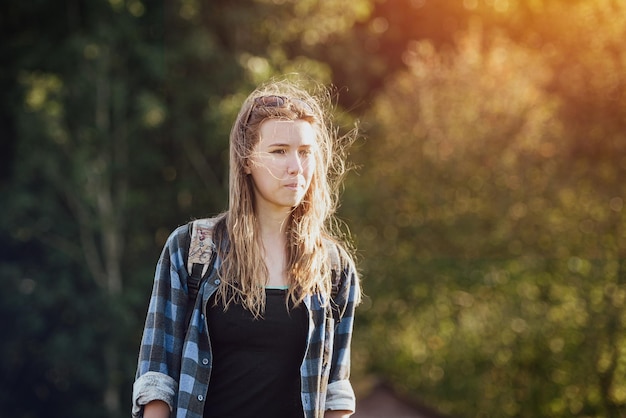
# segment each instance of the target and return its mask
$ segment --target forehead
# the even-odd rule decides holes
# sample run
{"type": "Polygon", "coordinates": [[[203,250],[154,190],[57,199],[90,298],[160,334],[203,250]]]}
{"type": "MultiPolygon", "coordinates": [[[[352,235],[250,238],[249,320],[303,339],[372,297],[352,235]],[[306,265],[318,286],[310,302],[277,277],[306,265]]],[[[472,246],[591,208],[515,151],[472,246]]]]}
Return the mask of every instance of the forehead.
{"type": "Polygon", "coordinates": [[[268,119],[261,124],[259,133],[260,137],[259,146],[268,146],[274,144],[284,144],[313,145],[316,141],[316,131],[312,124],[304,120],[294,120],[268,119]]]}

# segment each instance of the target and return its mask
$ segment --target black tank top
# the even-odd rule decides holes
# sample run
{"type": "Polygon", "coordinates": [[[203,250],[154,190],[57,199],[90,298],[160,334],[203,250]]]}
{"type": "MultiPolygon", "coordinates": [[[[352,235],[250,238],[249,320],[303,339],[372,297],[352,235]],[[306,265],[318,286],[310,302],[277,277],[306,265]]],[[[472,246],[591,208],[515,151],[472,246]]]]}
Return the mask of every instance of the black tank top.
{"type": "Polygon", "coordinates": [[[306,309],[303,304],[294,309],[291,305],[289,311],[285,303],[286,290],[266,289],[266,306],[263,318],[255,320],[250,312],[238,304],[231,304],[225,313],[221,303],[215,304],[213,299],[209,301],[207,316],[213,359],[213,364],[204,412],[204,418],[261,418],[265,417],[302,418],[303,414],[300,391],[300,367],[305,353],[308,324],[306,309]]]}

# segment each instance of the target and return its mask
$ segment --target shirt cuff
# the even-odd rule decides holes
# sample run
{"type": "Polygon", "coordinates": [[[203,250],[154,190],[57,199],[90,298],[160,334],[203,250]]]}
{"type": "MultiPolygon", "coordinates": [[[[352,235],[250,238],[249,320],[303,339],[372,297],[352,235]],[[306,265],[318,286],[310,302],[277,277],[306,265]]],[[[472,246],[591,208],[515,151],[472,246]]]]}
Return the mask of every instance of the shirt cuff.
{"type": "Polygon", "coordinates": [[[166,374],[155,372],[147,372],[139,377],[133,384],[133,399],[132,416],[135,418],[143,416],[141,413],[144,406],[150,402],[156,400],[160,400],[168,404],[170,411],[172,411],[176,392],[178,384],[175,380],[166,374]]]}
{"type": "Polygon", "coordinates": [[[356,401],[354,392],[351,383],[347,380],[342,380],[334,382],[328,384],[327,389],[325,407],[326,410],[346,410],[354,412],[356,408],[356,401]]]}

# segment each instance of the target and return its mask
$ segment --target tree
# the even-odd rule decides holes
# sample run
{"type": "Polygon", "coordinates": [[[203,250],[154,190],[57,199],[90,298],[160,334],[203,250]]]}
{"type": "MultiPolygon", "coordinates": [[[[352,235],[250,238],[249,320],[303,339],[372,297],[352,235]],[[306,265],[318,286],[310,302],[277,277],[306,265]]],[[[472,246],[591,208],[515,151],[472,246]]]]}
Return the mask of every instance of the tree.
{"type": "Polygon", "coordinates": [[[135,359],[154,265],[167,234],[179,223],[224,209],[226,192],[225,158],[230,124],[251,85],[278,73],[298,69],[315,78],[327,76],[323,66],[309,59],[287,61],[282,45],[306,30],[312,35],[336,31],[333,25],[316,28],[314,15],[326,13],[326,9],[317,10],[314,2],[286,2],[282,8],[262,1],[251,3],[181,1],[149,4],[138,1],[112,1],[90,2],[76,0],[60,6],[46,1],[2,6],[3,31],[9,40],[2,48],[11,61],[2,74],[1,125],[8,154],[3,154],[1,235],[4,250],[0,264],[0,278],[8,291],[1,301],[4,318],[17,318],[17,323],[6,326],[16,334],[3,350],[3,411],[14,416],[40,415],[51,410],[63,416],[121,416],[129,403],[135,359]],[[294,25],[303,16],[314,17],[309,25],[294,25]],[[283,29],[269,23],[278,16],[283,29]],[[24,354],[40,357],[29,364],[24,354]]]}
{"type": "MultiPolygon", "coordinates": [[[[411,43],[404,55],[408,70],[390,78],[372,107],[370,138],[358,155],[366,170],[350,184],[346,214],[358,227],[355,231],[365,255],[366,290],[372,298],[360,344],[369,348],[355,356],[370,363],[370,371],[390,378],[399,387],[456,416],[545,416],[571,414],[618,416],[624,409],[622,380],[623,288],[621,282],[621,244],[624,227],[622,208],[623,185],[617,180],[623,171],[613,153],[579,153],[579,132],[589,132],[601,118],[570,124],[569,110],[577,107],[564,90],[554,90],[554,56],[515,44],[478,26],[461,40],[452,52],[443,52],[427,41],[411,43]]],[[[568,25],[584,23],[590,7],[610,7],[609,3],[593,6],[581,4],[568,25]]],[[[603,144],[612,150],[624,137],[611,127],[613,140],[603,144]]],[[[590,67],[602,61],[595,57],[584,61],[590,67]]],[[[594,150],[604,149],[602,143],[595,143],[594,150]]]]}

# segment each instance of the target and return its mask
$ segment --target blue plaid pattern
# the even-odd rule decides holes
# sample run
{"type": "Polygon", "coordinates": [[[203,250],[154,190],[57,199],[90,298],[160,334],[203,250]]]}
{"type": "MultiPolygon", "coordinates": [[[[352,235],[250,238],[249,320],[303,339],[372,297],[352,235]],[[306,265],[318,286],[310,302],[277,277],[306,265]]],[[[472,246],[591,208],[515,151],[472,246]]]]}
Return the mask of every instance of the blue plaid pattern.
{"type": "MultiPolygon", "coordinates": [[[[133,394],[133,417],[142,417],[143,406],[152,400],[162,400],[169,404],[176,418],[202,418],[212,365],[212,356],[209,339],[209,334],[203,312],[208,300],[220,284],[215,272],[220,264],[218,258],[215,268],[200,290],[187,331],[185,325],[187,301],[187,274],[184,243],[188,228],[184,225],[175,230],[168,238],[156,268],[154,284],[142,339],[133,394]]],[[[305,418],[321,418],[326,409],[355,411],[355,398],[349,381],[350,367],[350,347],[356,301],[360,291],[357,273],[345,254],[342,258],[342,284],[334,300],[341,314],[337,321],[332,316],[331,309],[321,295],[310,295],[304,300],[309,316],[309,330],[305,357],[301,366],[301,394],[305,418]]]]}

